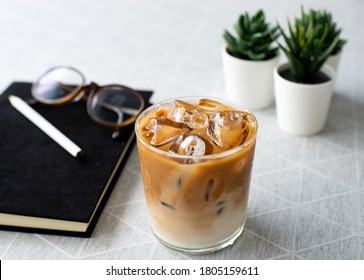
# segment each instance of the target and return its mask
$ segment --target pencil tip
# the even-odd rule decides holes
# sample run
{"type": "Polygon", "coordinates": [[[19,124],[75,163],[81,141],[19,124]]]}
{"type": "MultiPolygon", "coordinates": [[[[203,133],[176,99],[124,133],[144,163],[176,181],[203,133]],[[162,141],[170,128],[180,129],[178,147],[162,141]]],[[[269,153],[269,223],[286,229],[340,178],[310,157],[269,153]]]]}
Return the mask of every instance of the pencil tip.
{"type": "Polygon", "coordinates": [[[82,150],[76,154],[76,159],[80,159],[84,157],[84,153],[85,154],[83,150],[82,150]]]}

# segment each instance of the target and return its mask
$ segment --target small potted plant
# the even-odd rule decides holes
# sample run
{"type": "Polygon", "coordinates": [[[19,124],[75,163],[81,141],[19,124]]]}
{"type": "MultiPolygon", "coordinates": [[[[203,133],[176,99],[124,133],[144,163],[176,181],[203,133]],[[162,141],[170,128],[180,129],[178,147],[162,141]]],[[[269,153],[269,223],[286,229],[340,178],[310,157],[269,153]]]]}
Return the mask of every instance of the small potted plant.
{"type": "Polygon", "coordinates": [[[264,11],[259,10],[252,17],[247,13],[240,15],[235,25],[236,36],[225,30],[223,36],[226,43],[222,50],[222,56],[225,85],[228,98],[240,104],[249,109],[262,109],[267,107],[273,102],[273,69],[278,63],[278,46],[273,47],[274,40],[279,36],[279,31],[277,26],[272,26],[266,22],[264,11]]]}
{"type": "Polygon", "coordinates": [[[288,63],[277,66],[274,71],[274,81],[278,126],[285,131],[297,135],[309,135],[317,133],[322,130],[326,122],[328,112],[332,94],[334,77],[335,73],[331,66],[324,65],[330,55],[340,42],[340,32],[328,43],[324,44],[329,32],[329,23],[325,21],[315,21],[315,13],[312,9],[307,15],[302,8],[301,13],[301,19],[296,19],[293,27],[288,19],[288,31],[287,35],[279,24],[278,25],[284,40],[285,46],[277,41],[279,46],[287,57],[288,63]]]}

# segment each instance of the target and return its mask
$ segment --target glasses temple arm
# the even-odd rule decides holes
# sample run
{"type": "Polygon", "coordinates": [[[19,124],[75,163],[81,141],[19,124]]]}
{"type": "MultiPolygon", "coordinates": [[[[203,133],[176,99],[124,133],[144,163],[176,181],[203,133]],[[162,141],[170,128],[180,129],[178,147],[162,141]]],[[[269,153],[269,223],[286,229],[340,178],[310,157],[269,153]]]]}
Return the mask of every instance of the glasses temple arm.
{"type": "Polygon", "coordinates": [[[114,106],[110,104],[101,102],[100,105],[105,108],[111,110],[109,111],[113,111],[121,117],[123,112],[124,113],[134,116],[137,115],[140,111],[141,110],[135,109],[124,107],[114,106]]]}
{"type": "Polygon", "coordinates": [[[37,107],[38,106],[42,104],[42,103],[33,98],[31,98],[24,101],[28,104],[28,105],[37,107]]]}

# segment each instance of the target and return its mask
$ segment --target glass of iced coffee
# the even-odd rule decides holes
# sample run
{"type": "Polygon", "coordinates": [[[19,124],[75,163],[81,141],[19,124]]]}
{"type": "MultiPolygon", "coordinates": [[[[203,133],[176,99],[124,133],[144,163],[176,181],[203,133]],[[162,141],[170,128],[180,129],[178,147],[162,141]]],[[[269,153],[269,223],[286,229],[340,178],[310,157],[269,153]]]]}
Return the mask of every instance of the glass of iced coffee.
{"type": "Polygon", "coordinates": [[[243,108],[224,100],[207,98],[188,97],[175,100],[167,101],[151,106],[139,115],[135,127],[143,181],[150,225],[157,238],[164,244],[174,249],[189,253],[208,253],[225,247],[232,244],[242,231],[246,220],[249,189],[256,141],[257,127],[257,121],[252,113],[243,108]]]}

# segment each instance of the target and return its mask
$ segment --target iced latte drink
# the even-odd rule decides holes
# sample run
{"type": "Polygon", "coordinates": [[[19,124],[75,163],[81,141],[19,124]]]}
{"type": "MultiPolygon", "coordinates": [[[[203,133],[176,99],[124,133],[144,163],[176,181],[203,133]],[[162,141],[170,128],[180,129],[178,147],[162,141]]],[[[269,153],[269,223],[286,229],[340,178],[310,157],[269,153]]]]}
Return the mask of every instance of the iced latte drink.
{"type": "Polygon", "coordinates": [[[161,242],[168,246],[181,251],[193,253],[200,253],[211,252],[231,244],[241,233],[245,224],[249,189],[256,140],[257,124],[255,117],[248,111],[225,101],[202,98],[187,98],[178,100],[164,102],[150,107],[141,114],[136,122],[137,141],[147,206],[149,222],[154,233],[161,242]]]}

